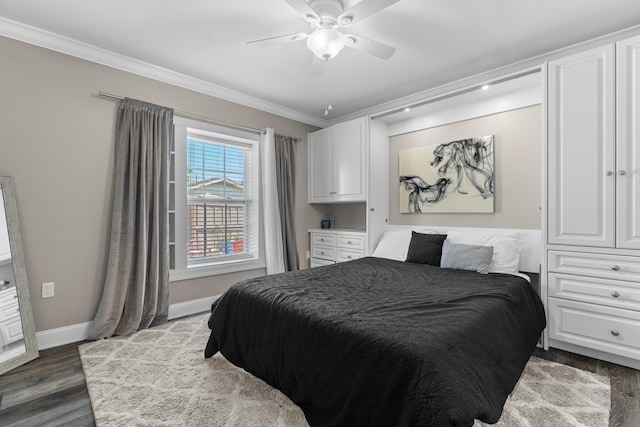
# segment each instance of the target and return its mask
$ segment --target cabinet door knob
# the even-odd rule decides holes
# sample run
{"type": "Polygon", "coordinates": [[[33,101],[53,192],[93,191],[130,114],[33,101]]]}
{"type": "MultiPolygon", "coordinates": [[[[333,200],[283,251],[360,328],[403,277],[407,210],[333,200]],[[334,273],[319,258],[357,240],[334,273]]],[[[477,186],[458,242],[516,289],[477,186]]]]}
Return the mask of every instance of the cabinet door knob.
{"type": "Polygon", "coordinates": [[[320,241],[323,242],[324,242],[324,238],[321,238],[320,241]]]}
{"type": "Polygon", "coordinates": [[[625,170],[621,170],[617,173],[622,176],[626,174],[626,171],[625,170]]]}
{"type": "Polygon", "coordinates": [[[611,329],[611,334],[614,336],[619,336],[619,334],[620,334],[618,330],[613,329],[612,331],[611,329]]]}
{"type": "Polygon", "coordinates": [[[608,176],[612,176],[614,174],[613,171],[607,171],[606,174],[608,176]]]}
{"type": "Polygon", "coordinates": [[[611,296],[615,298],[621,297],[620,296],[619,292],[615,291],[613,291],[612,293],[611,291],[611,296]]]}
{"type": "Polygon", "coordinates": [[[619,271],[620,269],[621,268],[617,265],[612,265],[611,268],[611,270],[615,271],[619,271]]]}

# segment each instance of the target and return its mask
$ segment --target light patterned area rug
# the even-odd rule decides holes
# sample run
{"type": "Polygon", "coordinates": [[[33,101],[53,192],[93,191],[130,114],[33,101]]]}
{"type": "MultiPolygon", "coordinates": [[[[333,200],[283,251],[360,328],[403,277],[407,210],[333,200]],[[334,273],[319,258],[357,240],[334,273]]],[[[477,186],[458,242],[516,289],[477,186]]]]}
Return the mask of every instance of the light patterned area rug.
{"type": "MultiPolygon", "coordinates": [[[[222,427],[263,426],[304,427],[308,425],[301,410],[283,394],[262,381],[229,363],[219,354],[210,359],[203,359],[204,349],[209,333],[206,323],[208,314],[171,321],[165,325],[140,331],[129,337],[119,337],[83,344],[79,349],[96,421],[98,427],[117,426],[193,426],[222,427]]],[[[532,357],[522,377],[505,406],[502,418],[496,425],[513,427],[570,426],[598,427],[608,425],[610,405],[610,386],[608,378],[559,364],[532,357]]],[[[475,427],[488,425],[476,422],[475,427]]]]}

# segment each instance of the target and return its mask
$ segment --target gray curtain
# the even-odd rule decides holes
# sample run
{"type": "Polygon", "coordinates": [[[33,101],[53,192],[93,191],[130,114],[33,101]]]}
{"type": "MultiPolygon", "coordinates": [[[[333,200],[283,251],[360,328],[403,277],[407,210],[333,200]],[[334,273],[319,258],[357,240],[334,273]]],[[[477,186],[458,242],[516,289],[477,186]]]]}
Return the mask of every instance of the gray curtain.
{"type": "Polygon", "coordinates": [[[107,269],[102,298],[96,315],[89,332],[89,339],[100,339],[116,335],[128,335],[140,329],[166,322],[168,313],[169,280],[168,217],[168,185],[169,149],[173,144],[173,110],[136,100],[126,98],[120,103],[116,128],[116,165],[110,241],[107,269]]]}
{"type": "Polygon", "coordinates": [[[294,209],[295,183],[295,178],[296,139],[291,137],[275,135],[276,165],[276,173],[279,206],[281,218],[281,226],[283,237],[283,242],[285,271],[289,271],[298,270],[299,264],[296,241],[294,209]]]}

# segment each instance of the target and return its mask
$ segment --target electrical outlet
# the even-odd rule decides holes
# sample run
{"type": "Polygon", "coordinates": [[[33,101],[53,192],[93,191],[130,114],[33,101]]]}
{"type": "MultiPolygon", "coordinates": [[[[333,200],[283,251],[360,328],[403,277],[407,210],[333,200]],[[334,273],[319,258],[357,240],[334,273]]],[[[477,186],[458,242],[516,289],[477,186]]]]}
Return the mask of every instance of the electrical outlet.
{"type": "Polygon", "coordinates": [[[54,297],[54,282],[44,282],[46,283],[42,283],[42,298],[49,298],[54,297]]]}

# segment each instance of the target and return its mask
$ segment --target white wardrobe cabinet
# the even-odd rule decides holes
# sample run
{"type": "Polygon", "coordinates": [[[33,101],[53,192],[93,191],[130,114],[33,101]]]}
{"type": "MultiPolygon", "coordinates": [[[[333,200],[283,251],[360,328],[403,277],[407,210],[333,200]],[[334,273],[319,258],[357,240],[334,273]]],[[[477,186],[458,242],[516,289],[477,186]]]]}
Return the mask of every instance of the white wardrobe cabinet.
{"type": "Polygon", "coordinates": [[[548,71],[547,219],[546,263],[548,334],[550,346],[634,367],[640,369],[640,114],[640,36],[639,36],[549,62],[548,71]]]}
{"type": "Polygon", "coordinates": [[[549,176],[548,199],[549,218],[548,229],[548,243],[555,244],[631,249],[640,249],[640,139],[640,117],[637,113],[640,106],[640,37],[616,43],[551,62],[549,66],[549,105],[548,172],[549,176]]]}
{"type": "Polygon", "coordinates": [[[617,239],[617,247],[635,249],[640,249],[640,101],[640,36],[617,43],[617,67],[616,80],[618,91],[616,107],[617,118],[616,127],[616,167],[614,171],[616,175],[617,239]]]}
{"type": "Polygon", "coordinates": [[[367,135],[366,118],[361,118],[332,126],[315,132],[308,135],[308,165],[309,169],[308,194],[308,203],[325,203],[362,202],[366,201],[366,183],[367,135]]]}

